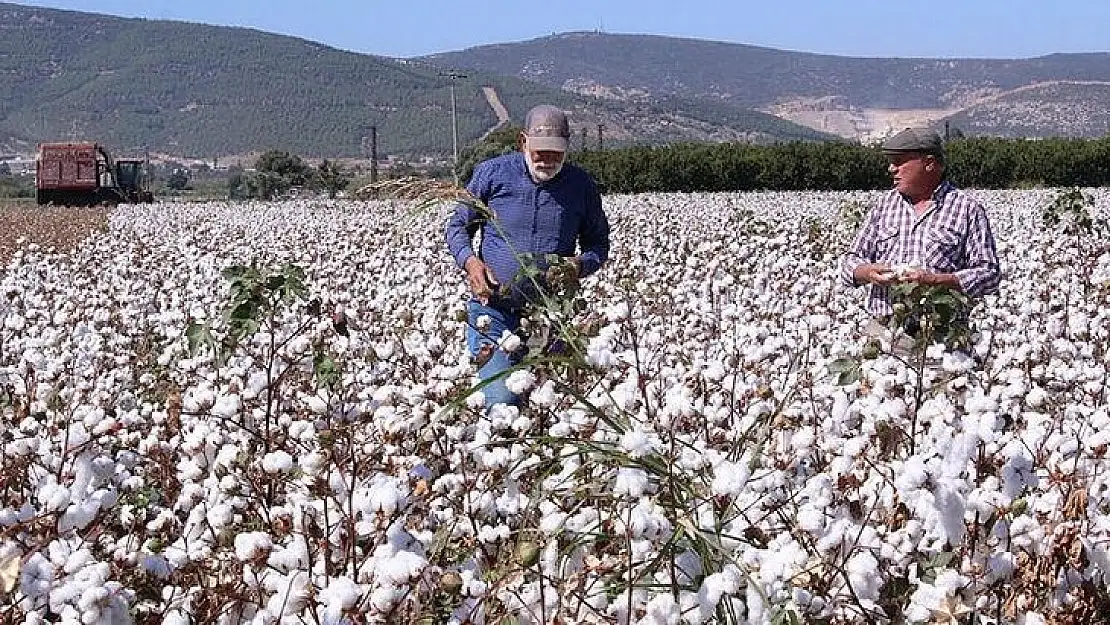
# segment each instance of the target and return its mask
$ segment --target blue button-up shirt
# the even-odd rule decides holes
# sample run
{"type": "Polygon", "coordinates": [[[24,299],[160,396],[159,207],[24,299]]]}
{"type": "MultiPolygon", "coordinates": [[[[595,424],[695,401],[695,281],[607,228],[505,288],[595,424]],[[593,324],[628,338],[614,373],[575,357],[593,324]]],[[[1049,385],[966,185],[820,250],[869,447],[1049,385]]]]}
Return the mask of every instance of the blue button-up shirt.
{"type": "Polygon", "coordinates": [[[545,253],[566,257],[573,256],[580,247],[581,275],[585,277],[597,271],[609,256],[609,226],[596,185],[586,172],[573,164],[566,164],[554,179],[537,184],[529,174],[522,152],[515,152],[479,163],[466,189],[492,211],[493,217],[490,221],[472,207],[459,203],[447,224],[446,233],[448,247],[458,266],[463,269],[468,258],[475,255],[471,241],[478,228],[482,228],[481,246],[477,256],[490,267],[499,284],[512,286],[511,304],[520,304],[527,298],[530,282],[519,275],[522,261],[530,259],[540,270],[546,269],[545,253]]]}

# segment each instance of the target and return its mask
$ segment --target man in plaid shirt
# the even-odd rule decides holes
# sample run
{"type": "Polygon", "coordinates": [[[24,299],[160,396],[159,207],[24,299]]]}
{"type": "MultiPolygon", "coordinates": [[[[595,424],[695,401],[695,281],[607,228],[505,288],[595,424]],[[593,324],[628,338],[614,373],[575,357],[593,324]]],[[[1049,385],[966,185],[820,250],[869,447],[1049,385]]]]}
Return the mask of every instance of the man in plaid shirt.
{"type": "Polygon", "coordinates": [[[908,128],[885,141],[881,149],[890,161],[889,170],[893,177],[894,188],[875,204],[851,248],[841,261],[841,281],[852,287],[870,285],[867,308],[875,317],[886,318],[892,314],[889,286],[902,281],[945,286],[973,297],[996,292],[1000,281],[1000,272],[994,239],[985,209],[980,203],[945,179],[944,147],[938,134],[930,129],[908,128]]]}

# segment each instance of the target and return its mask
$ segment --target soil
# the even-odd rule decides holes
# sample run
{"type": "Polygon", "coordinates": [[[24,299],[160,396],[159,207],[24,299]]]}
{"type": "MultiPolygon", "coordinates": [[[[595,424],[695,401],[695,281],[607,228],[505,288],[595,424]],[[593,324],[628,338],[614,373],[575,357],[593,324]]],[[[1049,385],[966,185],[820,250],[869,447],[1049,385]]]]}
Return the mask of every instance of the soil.
{"type": "Polygon", "coordinates": [[[106,208],[87,208],[41,207],[29,202],[6,202],[0,199],[0,268],[4,267],[19,248],[34,243],[44,248],[52,248],[61,252],[71,251],[92,232],[106,228],[110,210],[106,208]]]}

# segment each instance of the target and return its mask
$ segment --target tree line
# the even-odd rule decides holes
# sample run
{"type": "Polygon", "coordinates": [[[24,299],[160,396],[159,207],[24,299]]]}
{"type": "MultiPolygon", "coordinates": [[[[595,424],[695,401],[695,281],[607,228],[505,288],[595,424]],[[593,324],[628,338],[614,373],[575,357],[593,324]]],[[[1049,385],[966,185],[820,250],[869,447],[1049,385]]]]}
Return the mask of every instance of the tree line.
{"type": "MultiPolygon", "coordinates": [[[[890,188],[886,160],[877,148],[844,142],[791,142],[766,145],[734,143],[634,147],[612,150],[575,152],[570,158],[592,174],[604,193],[782,190],[867,190],[890,188]]],[[[1110,136],[1097,139],[1044,138],[1040,139],[963,138],[946,143],[946,163],[949,177],[960,186],[972,188],[1055,187],[1070,186],[1093,187],[1110,185],[1110,136]]]]}

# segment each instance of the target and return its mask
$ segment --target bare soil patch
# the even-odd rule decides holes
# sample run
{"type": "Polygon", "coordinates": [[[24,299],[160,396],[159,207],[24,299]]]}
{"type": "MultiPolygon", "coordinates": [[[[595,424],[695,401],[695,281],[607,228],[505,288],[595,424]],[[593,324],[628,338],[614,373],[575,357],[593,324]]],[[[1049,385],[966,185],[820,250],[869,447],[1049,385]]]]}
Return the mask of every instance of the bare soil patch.
{"type": "Polygon", "coordinates": [[[46,248],[53,248],[59,251],[69,251],[94,231],[106,228],[110,210],[105,208],[40,207],[32,202],[0,201],[0,266],[5,265],[19,248],[34,243],[46,248]]]}

